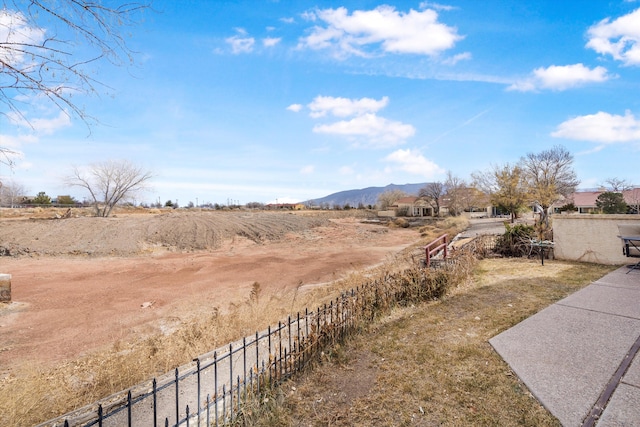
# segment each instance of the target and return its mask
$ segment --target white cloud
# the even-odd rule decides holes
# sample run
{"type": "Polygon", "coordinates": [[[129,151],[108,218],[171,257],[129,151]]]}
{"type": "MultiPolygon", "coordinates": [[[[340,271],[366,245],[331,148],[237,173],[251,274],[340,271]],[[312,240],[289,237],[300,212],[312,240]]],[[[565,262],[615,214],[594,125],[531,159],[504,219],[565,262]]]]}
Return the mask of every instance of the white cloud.
{"type": "Polygon", "coordinates": [[[297,112],[302,111],[300,110],[304,107],[300,104],[290,104],[286,109],[290,111],[297,112]]]}
{"type": "Polygon", "coordinates": [[[423,2],[419,4],[421,9],[431,8],[437,10],[449,11],[453,10],[458,9],[457,7],[433,2],[423,2]]]}
{"type": "Polygon", "coordinates": [[[386,96],[379,100],[376,100],[371,98],[351,99],[339,97],[321,96],[317,96],[308,106],[311,111],[310,116],[316,118],[323,117],[329,114],[338,117],[347,117],[356,115],[360,115],[368,113],[374,113],[385,107],[389,100],[386,96]]]}
{"type": "Polygon", "coordinates": [[[231,45],[232,50],[233,54],[248,53],[252,52],[255,42],[255,38],[250,37],[233,36],[225,39],[226,42],[231,45]]]}
{"type": "Polygon", "coordinates": [[[28,129],[37,135],[50,135],[61,129],[71,126],[70,116],[65,111],[59,111],[58,116],[51,118],[35,118],[31,119],[21,115],[13,113],[8,113],[7,116],[10,120],[14,124],[28,129]]]}
{"type": "Polygon", "coordinates": [[[36,142],[33,140],[29,141],[24,139],[24,137],[20,137],[9,135],[4,134],[0,134],[0,146],[11,151],[15,151],[25,142],[36,142]]]}
{"type": "Polygon", "coordinates": [[[263,46],[268,47],[272,47],[278,44],[282,39],[280,38],[265,38],[262,40],[263,46]]]}
{"type": "Polygon", "coordinates": [[[465,52],[463,53],[457,54],[449,58],[447,58],[441,61],[443,65],[449,65],[453,66],[454,65],[460,61],[465,60],[469,60],[472,58],[472,54],[469,52],[465,52]]]}
{"type": "Polygon", "coordinates": [[[521,91],[524,92],[545,89],[561,91],[586,84],[608,81],[612,76],[607,73],[607,68],[599,66],[591,69],[580,63],[571,65],[561,66],[553,65],[546,68],[538,68],[533,71],[531,76],[525,79],[516,82],[507,88],[507,90],[521,91]]]}
{"type": "Polygon", "coordinates": [[[58,116],[50,119],[38,118],[31,121],[32,128],[39,134],[50,135],[61,129],[71,126],[71,121],[69,115],[61,111],[58,116]]]}
{"type": "Polygon", "coordinates": [[[350,120],[339,121],[331,124],[321,125],[317,125],[313,128],[313,132],[338,135],[347,137],[360,145],[363,140],[365,145],[373,148],[394,146],[403,143],[408,138],[415,134],[415,127],[396,121],[389,120],[371,113],[366,114],[357,116],[350,120]]]}
{"type": "MultiPolygon", "coordinates": [[[[408,124],[378,116],[376,113],[387,106],[389,102],[389,98],[385,96],[378,100],[371,98],[350,99],[341,97],[317,96],[307,106],[310,111],[309,115],[313,118],[334,117],[344,118],[344,120],[315,125],[312,130],[315,133],[335,135],[344,137],[359,147],[376,148],[393,146],[404,143],[406,139],[415,134],[415,128],[408,124]]],[[[299,104],[292,104],[286,109],[297,112],[304,108],[299,104]]]]}
{"type": "Polygon", "coordinates": [[[308,36],[301,38],[299,48],[322,49],[332,48],[335,57],[343,57],[351,55],[369,56],[374,53],[374,46],[387,53],[428,55],[435,56],[450,48],[463,37],[457,34],[457,29],[438,22],[438,14],[433,10],[399,12],[394,7],[384,5],[371,10],[357,10],[350,14],[346,8],[316,10],[305,15],[306,20],[321,21],[326,25],[312,27],[308,36]]]}
{"type": "Polygon", "coordinates": [[[422,176],[427,179],[431,179],[440,174],[444,173],[444,170],[432,161],[424,157],[419,151],[410,149],[404,150],[400,149],[388,155],[384,160],[395,164],[403,171],[422,176]]]}
{"type": "Polygon", "coordinates": [[[34,165],[32,162],[24,161],[19,161],[21,162],[16,162],[15,167],[17,169],[24,170],[28,170],[34,167],[34,165]]]}
{"type": "Polygon", "coordinates": [[[280,21],[284,23],[291,24],[295,22],[295,19],[292,17],[288,17],[284,18],[281,18],[280,21]]]}
{"type": "Polygon", "coordinates": [[[25,143],[37,142],[38,140],[35,136],[31,135],[21,136],[16,136],[0,134],[0,147],[5,150],[0,155],[0,161],[5,162],[13,163],[13,167],[16,167],[18,160],[24,157],[24,153],[19,148],[25,143]]]}
{"type": "Polygon", "coordinates": [[[5,9],[0,9],[0,41],[8,46],[14,46],[15,49],[0,49],[0,61],[13,66],[19,66],[29,60],[24,51],[22,50],[20,45],[39,45],[43,42],[46,30],[29,26],[28,21],[22,13],[5,9]]]}
{"type": "Polygon", "coordinates": [[[640,8],[628,14],[611,21],[609,17],[603,20],[589,28],[587,33],[589,38],[586,47],[590,48],[603,55],[610,55],[615,59],[621,61],[626,65],[640,65],[640,8]]]}
{"type": "Polygon", "coordinates": [[[314,172],[315,170],[315,166],[313,165],[307,165],[300,169],[300,173],[304,175],[310,174],[314,172]]]}
{"type": "Polygon", "coordinates": [[[561,123],[551,135],[552,137],[595,142],[608,144],[620,142],[631,142],[640,141],[640,121],[630,111],[626,111],[624,116],[618,115],[614,115],[604,112],[600,112],[591,115],[579,116],[561,123]]]}

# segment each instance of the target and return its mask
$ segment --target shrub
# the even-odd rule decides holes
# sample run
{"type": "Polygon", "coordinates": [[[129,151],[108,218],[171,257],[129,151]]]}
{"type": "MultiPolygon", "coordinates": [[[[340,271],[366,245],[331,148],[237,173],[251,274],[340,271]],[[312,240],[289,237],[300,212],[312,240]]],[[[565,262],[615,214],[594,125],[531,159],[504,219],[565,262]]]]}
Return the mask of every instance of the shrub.
{"type": "Polygon", "coordinates": [[[404,228],[408,228],[410,226],[409,222],[406,219],[402,218],[398,218],[394,220],[394,225],[398,227],[404,228]]]}
{"type": "Polygon", "coordinates": [[[497,239],[495,251],[499,254],[506,256],[521,257],[527,255],[530,251],[530,241],[536,237],[536,231],[534,227],[530,225],[522,224],[511,225],[505,223],[506,232],[497,239]]]}

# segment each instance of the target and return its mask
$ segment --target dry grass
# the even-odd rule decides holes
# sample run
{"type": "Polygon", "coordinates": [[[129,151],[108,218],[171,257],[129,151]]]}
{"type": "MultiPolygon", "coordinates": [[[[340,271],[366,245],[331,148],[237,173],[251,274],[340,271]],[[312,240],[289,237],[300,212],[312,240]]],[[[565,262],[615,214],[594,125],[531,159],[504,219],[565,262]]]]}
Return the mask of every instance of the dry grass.
{"type": "Polygon", "coordinates": [[[454,235],[468,225],[463,218],[438,221],[423,232],[424,241],[418,242],[401,256],[389,259],[385,264],[370,270],[358,273],[323,287],[303,291],[299,289],[286,293],[277,293],[262,289],[259,283],[255,283],[245,302],[229,307],[214,307],[208,317],[195,318],[185,322],[170,334],[153,336],[139,342],[118,341],[112,348],[54,368],[44,369],[34,365],[25,366],[0,382],[0,425],[29,426],[42,422],[91,403],[188,363],[194,358],[237,339],[274,324],[288,315],[309,308],[313,309],[335,298],[340,292],[357,287],[376,278],[400,271],[415,262],[415,256],[421,254],[420,245],[446,232],[454,235]]]}
{"type": "Polygon", "coordinates": [[[439,301],[398,309],[382,320],[370,325],[367,332],[357,336],[344,345],[325,354],[323,366],[306,374],[304,378],[287,383],[262,402],[267,410],[262,412],[257,407],[247,411],[246,424],[260,426],[392,426],[412,425],[425,426],[445,425],[458,426],[556,426],[560,424],[530,395],[488,343],[489,339],[552,303],[574,292],[610,271],[612,267],[551,261],[542,266],[536,260],[514,259],[482,260],[476,269],[473,278],[439,301]]]}

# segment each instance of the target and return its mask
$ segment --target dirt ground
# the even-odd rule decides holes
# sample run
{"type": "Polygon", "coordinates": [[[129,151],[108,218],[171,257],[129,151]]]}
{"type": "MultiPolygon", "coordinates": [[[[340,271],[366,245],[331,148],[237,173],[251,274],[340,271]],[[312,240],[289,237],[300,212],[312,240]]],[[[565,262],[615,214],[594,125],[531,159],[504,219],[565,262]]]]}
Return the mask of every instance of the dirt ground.
{"type": "Polygon", "coordinates": [[[0,216],[0,252],[9,256],[0,256],[0,273],[12,274],[12,303],[0,309],[0,376],[6,375],[19,363],[51,364],[73,359],[116,342],[165,331],[195,314],[206,312],[217,306],[221,309],[247,298],[255,281],[265,290],[276,290],[317,284],[334,280],[351,271],[374,265],[419,239],[416,229],[391,228],[352,217],[334,218],[318,215],[275,213],[194,213],[119,215],[114,218],[73,217],[66,219],[18,218],[0,216]]]}

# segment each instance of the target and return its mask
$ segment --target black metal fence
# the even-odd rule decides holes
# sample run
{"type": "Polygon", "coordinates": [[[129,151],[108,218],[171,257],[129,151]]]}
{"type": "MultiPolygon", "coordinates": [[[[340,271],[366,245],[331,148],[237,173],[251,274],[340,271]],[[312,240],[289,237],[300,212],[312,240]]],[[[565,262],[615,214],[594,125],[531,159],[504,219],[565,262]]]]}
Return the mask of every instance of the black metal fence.
{"type": "Polygon", "coordinates": [[[358,317],[354,311],[359,290],[354,290],[339,297],[315,311],[306,311],[279,323],[275,326],[195,359],[191,364],[176,369],[171,373],[135,387],[129,391],[111,396],[93,405],[86,407],[45,423],[40,426],[215,426],[231,423],[241,411],[243,403],[249,398],[253,398],[302,369],[325,348],[343,339],[356,325],[358,317]]]}
{"type": "MultiPolygon", "coordinates": [[[[307,310],[262,331],[195,359],[194,361],[150,382],[141,384],[124,393],[115,394],[101,401],[40,425],[41,427],[78,426],[88,427],[93,426],[218,426],[231,423],[242,414],[243,406],[250,399],[258,398],[272,387],[302,370],[325,349],[344,339],[352,331],[398,304],[406,304],[440,297],[449,285],[449,270],[458,268],[465,262],[463,257],[454,257],[452,264],[439,269],[412,268],[396,274],[389,274],[364,286],[346,293],[313,311],[307,310]]],[[[492,240],[476,242],[479,247],[491,246],[492,240]]],[[[458,251],[460,255],[467,251],[458,251]]]]}

